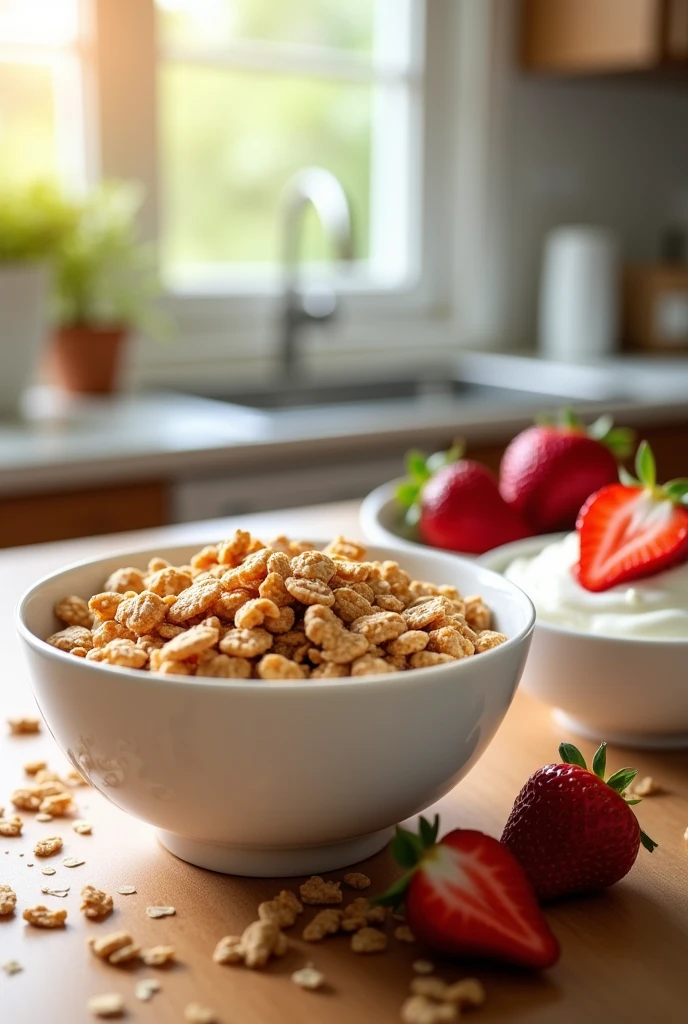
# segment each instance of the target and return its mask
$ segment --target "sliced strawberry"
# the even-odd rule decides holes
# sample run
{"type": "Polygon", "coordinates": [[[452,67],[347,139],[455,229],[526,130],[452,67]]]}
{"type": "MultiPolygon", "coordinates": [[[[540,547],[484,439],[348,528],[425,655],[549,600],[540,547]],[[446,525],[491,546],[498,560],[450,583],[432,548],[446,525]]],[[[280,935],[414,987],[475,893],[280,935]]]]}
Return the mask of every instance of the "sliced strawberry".
{"type": "Polygon", "coordinates": [[[646,441],[639,446],[636,467],[639,480],[626,477],[627,482],[608,485],[591,496],[581,510],[577,523],[580,542],[580,559],[575,571],[580,584],[589,591],[599,592],[621,583],[653,575],[688,559],[688,510],[685,506],[688,489],[688,481],[676,480],[662,487],[656,484],[654,458],[646,441]]]}
{"type": "Polygon", "coordinates": [[[398,828],[392,849],[398,860],[411,870],[377,902],[390,905],[404,903],[406,919],[417,937],[439,951],[456,956],[495,960],[536,969],[552,966],[559,958],[559,946],[538,905],[532,889],[519,862],[500,842],[478,831],[455,829],[436,842],[439,820],[432,825],[420,818],[420,836],[398,828]]]}

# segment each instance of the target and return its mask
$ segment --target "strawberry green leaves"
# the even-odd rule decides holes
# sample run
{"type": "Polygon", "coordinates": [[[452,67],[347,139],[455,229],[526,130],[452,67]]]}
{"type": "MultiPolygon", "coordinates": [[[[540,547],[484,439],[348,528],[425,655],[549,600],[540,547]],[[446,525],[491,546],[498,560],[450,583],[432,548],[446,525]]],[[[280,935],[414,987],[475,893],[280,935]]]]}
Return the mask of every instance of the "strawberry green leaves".
{"type": "Polygon", "coordinates": [[[591,424],[587,426],[570,407],[562,407],[558,412],[556,417],[546,413],[537,416],[535,422],[541,425],[557,427],[586,434],[590,438],[599,442],[610,450],[617,460],[622,460],[628,458],[632,451],[635,434],[632,428],[620,427],[615,427],[613,418],[607,414],[601,416],[591,424]]]}
{"type": "Polygon", "coordinates": [[[641,829],[640,836],[642,845],[650,854],[657,848],[658,844],[654,841],[641,829]]]}
{"type": "Polygon", "coordinates": [[[649,491],[659,500],[667,499],[676,505],[688,506],[688,478],[677,478],[662,485],[657,484],[656,462],[651,448],[647,440],[642,440],[638,448],[635,461],[635,477],[622,467],[620,471],[620,481],[627,487],[642,487],[649,491]]]}
{"type": "Polygon", "coordinates": [[[432,823],[423,817],[419,817],[419,833],[414,833],[397,826],[395,833],[390,845],[390,851],[393,857],[400,866],[410,869],[380,896],[375,898],[372,903],[378,905],[397,907],[403,903],[406,891],[415,872],[422,860],[425,852],[437,843],[440,824],[439,815],[435,815],[432,823]]]}
{"type": "Polygon", "coordinates": [[[559,747],[559,753],[562,763],[573,764],[577,765],[582,768],[587,769],[587,764],[582,754],[575,745],[568,743],[561,743],[559,747]]]}
{"type": "Polygon", "coordinates": [[[606,772],[606,742],[603,741],[600,745],[593,758],[592,765],[592,769],[595,775],[604,780],[606,772]]]}
{"type": "Polygon", "coordinates": [[[457,461],[462,458],[464,451],[464,443],[458,440],[448,450],[436,452],[429,456],[418,450],[413,449],[408,452],[405,459],[407,476],[398,486],[396,490],[397,501],[406,509],[405,522],[410,526],[415,526],[420,519],[422,490],[424,486],[438,470],[457,461]]]}

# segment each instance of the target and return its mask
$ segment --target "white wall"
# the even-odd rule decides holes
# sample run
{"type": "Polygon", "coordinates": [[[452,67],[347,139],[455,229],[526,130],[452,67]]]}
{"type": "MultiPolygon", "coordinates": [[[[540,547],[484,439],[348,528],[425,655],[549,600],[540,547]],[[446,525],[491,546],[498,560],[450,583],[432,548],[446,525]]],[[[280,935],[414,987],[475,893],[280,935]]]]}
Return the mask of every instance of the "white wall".
{"type": "Polygon", "coordinates": [[[501,346],[532,345],[535,337],[537,289],[541,247],[548,229],[563,222],[601,223],[617,231],[625,258],[636,260],[657,257],[660,233],[678,209],[688,207],[688,80],[668,82],[648,78],[568,79],[527,75],[517,67],[515,18],[504,10],[517,7],[509,0],[498,0],[499,17],[493,40],[492,86],[496,121],[489,159],[497,163],[491,243],[481,330],[485,343],[501,346]]]}

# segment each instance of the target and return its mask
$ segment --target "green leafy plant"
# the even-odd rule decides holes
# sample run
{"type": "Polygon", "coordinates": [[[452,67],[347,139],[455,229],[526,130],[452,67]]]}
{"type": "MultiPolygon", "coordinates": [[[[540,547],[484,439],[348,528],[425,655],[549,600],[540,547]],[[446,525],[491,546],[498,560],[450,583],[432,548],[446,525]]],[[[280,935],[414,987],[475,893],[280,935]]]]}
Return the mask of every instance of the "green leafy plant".
{"type": "Polygon", "coordinates": [[[74,204],[75,216],[72,228],[63,239],[57,253],[55,287],[56,318],[61,326],[133,326],[142,328],[148,332],[160,332],[161,319],[153,304],[160,292],[153,246],[140,242],[136,218],[144,195],[136,183],[121,181],[107,181],[98,186],[83,200],[74,204]]]}
{"type": "Polygon", "coordinates": [[[77,215],[74,206],[64,198],[57,187],[47,182],[40,182],[22,186],[8,186],[0,189],[0,263],[21,263],[50,260],[56,255],[68,234],[73,230],[77,215]]]}

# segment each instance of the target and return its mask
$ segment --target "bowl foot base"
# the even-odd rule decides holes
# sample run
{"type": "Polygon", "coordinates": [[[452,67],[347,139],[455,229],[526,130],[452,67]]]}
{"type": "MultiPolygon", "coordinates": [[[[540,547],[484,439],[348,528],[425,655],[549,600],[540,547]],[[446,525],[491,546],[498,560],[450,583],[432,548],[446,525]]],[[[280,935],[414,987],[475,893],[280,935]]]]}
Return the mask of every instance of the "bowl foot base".
{"type": "Polygon", "coordinates": [[[164,847],[177,857],[196,866],[217,872],[252,877],[285,877],[329,872],[354,864],[378,853],[389,841],[393,834],[393,829],[389,828],[346,841],[316,847],[296,848],[242,847],[190,839],[167,831],[157,830],[157,836],[164,847]]]}
{"type": "Polygon", "coordinates": [[[658,750],[688,749],[688,734],[683,733],[655,734],[641,734],[618,732],[607,730],[598,730],[556,708],[553,712],[553,718],[561,727],[587,739],[598,741],[605,740],[609,743],[637,749],[658,750]]]}

